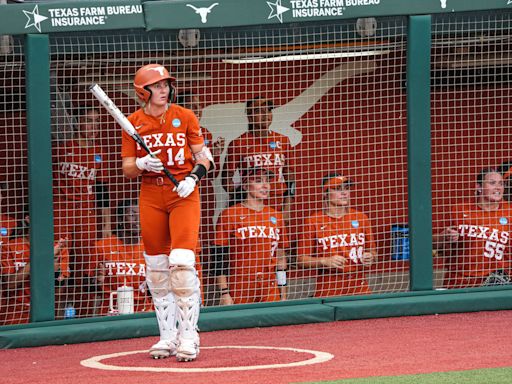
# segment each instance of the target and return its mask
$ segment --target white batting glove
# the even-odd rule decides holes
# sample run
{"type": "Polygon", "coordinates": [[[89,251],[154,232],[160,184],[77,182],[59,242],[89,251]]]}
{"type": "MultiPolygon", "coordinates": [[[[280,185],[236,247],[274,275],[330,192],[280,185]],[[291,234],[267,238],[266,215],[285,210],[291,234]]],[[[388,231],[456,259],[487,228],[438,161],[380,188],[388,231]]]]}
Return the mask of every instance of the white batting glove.
{"type": "Polygon", "coordinates": [[[188,197],[194,190],[196,186],[196,181],[193,177],[189,176],[186,177],[186,178],[179,183],[178,187],[175,187],[173,190],[177,192],[179,196],[179,197],[184,198],[188,197]]]}
{"type": "Polygon", "coordinates": [[[149,172],[157,172],[157,173],[161,172],[164,168],[162,161],[157,157],[152,157],[152,155],[157,156],[161,151],[160,149],[156,151],[141,158],[136,158],[136,165],[141,171],[145,170],[149,172]]]}

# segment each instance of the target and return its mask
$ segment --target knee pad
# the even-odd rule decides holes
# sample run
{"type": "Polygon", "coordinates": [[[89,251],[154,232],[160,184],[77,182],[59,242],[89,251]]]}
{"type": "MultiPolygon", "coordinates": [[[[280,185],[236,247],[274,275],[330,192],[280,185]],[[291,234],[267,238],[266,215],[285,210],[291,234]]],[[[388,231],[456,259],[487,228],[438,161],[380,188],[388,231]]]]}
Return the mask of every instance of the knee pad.
{"type": "Polygon", "coordinates": [[[195,267],[195,255],[193,251],[186,249],[173,249],[169,257],[169,261],[171,265],[170,276],[170,289],[177,297],[189,297],[199,292],[199,281],[195,267]]]}
{"type": "Polygon", "coordinates": [[[164,298],[169,292],[169,278],[170,274],[169,267],[169,260],[168,256],[163,254],[159,255],[150,255],[144,254],[146,265],[146,281],[149,289],[153,297],[158,298],[164,298]]]}

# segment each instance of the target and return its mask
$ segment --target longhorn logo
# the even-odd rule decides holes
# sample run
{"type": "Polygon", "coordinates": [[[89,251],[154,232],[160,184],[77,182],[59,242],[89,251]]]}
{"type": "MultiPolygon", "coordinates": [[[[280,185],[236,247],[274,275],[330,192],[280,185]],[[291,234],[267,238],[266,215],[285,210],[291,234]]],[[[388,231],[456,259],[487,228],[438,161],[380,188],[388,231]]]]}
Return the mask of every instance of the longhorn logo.
{"type": "Polygon", "coordinates": [[[164,74],[165,68],[161,66],[160,67],[150,68],[148,70],[156,71],[159,72],[160,76],[164,76],[164,74]]]}
{"type": "Polygon", "coordinates": [[[208,8],[204,7],[198,8],[190,4],[187,4],[185,5],[195,10],[195,13],[199,14],[201,17],[201,21],[203,24],[207,22],[207,15],[212,12],[211,11],[214,7],[218,5],[218,3],[214,3],[209,7],[208,8]]]}

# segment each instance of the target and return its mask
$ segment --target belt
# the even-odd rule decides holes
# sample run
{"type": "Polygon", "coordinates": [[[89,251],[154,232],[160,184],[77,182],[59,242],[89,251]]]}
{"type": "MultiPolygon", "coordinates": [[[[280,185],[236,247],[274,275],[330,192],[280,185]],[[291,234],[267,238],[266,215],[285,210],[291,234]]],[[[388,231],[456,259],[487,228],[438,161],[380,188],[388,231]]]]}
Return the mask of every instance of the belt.
{"type": "Polygon", "coordinates": [[[142,183],[148,184],[159,185],[157,186],[170,185],[174,185],[173,182],[166,177],[153,177],[147,176],[142,178],[142,183]]]}

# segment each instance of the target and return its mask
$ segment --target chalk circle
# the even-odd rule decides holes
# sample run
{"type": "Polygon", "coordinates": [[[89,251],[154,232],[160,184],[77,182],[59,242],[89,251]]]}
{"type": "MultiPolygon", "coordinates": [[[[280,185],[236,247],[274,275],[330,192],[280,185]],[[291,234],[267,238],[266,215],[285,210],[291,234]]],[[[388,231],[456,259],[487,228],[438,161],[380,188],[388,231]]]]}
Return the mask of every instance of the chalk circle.
{"type": "Polygon", "coordinates": [[[104,370],[117,371],[133,371],[156,372],[173,372],[190,373],[234,371],[240,371],[264,369],[270,369],[296,367],[322,363],[327,362],[335,356],[326,352],[302,349],[281,347],[261,346],[214,346],[212,347],[201,347],[202,350],[215,349],[249,349],[272,350],[290,351],[294,352],[312,354],[312,358],[305,360],[296,362],[280,364],[271,364],[246,366],[224,367],[194,368],[151,367],[131,366],[127,367],[111,365],[102,363],[101,361],[107,359],[149,352],[148,350],[129,351],[97,356],[81,361],[80,364],[85,367],[104,370]]]}

